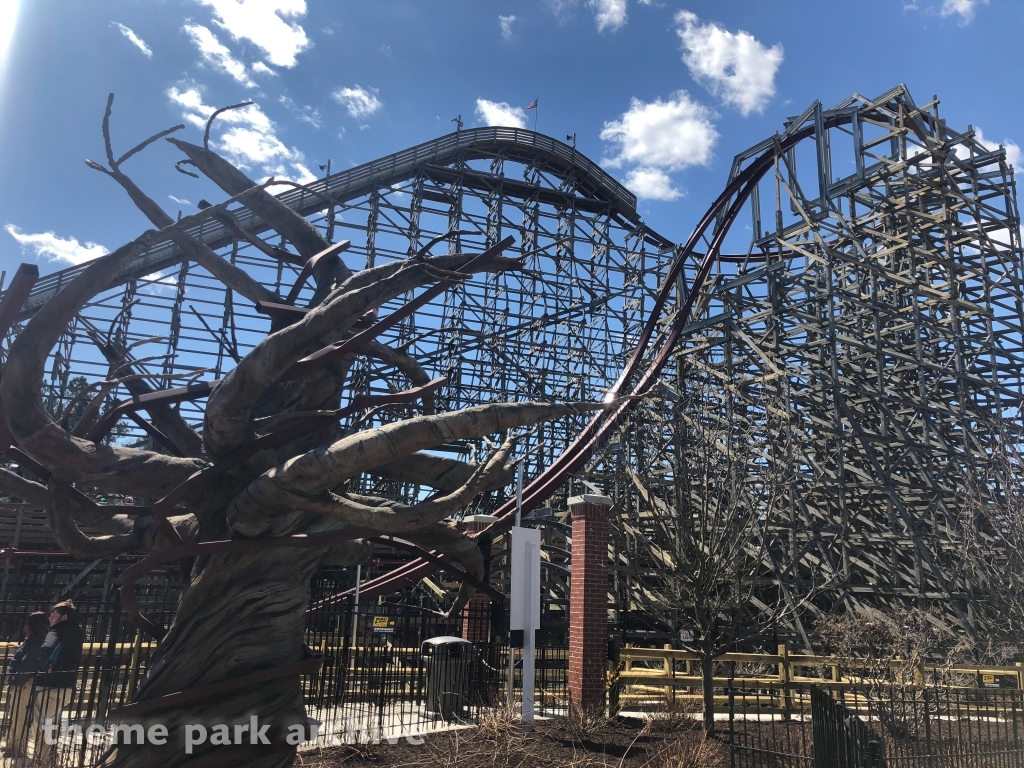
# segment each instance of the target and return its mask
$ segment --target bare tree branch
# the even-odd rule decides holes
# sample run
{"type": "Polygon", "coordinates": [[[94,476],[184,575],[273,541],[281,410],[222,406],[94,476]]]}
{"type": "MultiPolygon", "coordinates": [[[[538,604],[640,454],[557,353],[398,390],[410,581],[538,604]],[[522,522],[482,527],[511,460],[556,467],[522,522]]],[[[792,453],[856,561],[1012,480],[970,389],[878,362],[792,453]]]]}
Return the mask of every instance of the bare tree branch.
{"type": "MultiPolygon", "coordinates": [[[[90,536],[82,532],[71,511],[79,508],[75,497],[69,491],[68,485],[51,479],[48,487],[49,495],[48,511],[52,530],[59,546],[65,551],[81,559],[94,559],[111,557],[134,551],[156,551],[173,546],[157,529],[155,522],[150,518],[140,517],[131,522],[126,516],[118,516],[122,532],[97,536],[90,536]]],[[[168,518],[171,524],[184,541],[195,540],[198,530],[195,518],[190,515],[168,518]]]]}
{"type": "MultiPolygon", "coordinates": [[[[445,556],[464,567],[465,571],[478,579],[483,578],[485,567],[484,560],[476,539],[469,537],[452,526],[442,523],[437,523],[428,527],[403,535],[403,537],[424,548],[445,556]]],[[[457,596],[448,613],[448,617],[457,617],[476,590],[468,581],[464,580],[457,596]]]]}
{"type": "MultiPolygon", "coordinates": [[[[200,264],[225,285],[252,301],[272,301],[280,299],[239,268],[221,258],[210,249],[180,229],[169,232],[171,238],[187,258],[200,264]]],[[[114,160],[110,137],[109,125],[114,95],[109,94],[103,121],[103,134],[106,152],[110,167],[109,171],[93,161],[86,161],[90,168],[102,171],[113,178],[122,186],[139,209],[157,228],[164,229],[173,224],[174,220],[136,185],[119,167],[119,164],[158,139],[184,126],[177,126],[150,137],[129,151],[118,161],[114,160]]]]}
{"type": "Polygon", "coordinates": [[[23,477],[4,467],[0,467],[0,488],[9,495],[17,498],[37,509],[47,509],[49,498],[46,486],[23,477]]]}
{"type": "Polygon", "coordinates": [[[0,397],[12,436],[20,447],[39,461],[57,478],[66,482],[93,484],[101,483],[111,490],[124,490],[131,493],[164,493],[201,467],[200,463],[141,450],[97,445],[74,437],[57,425],[43,406],[39,382],[43,380],[47,356],[71,320],[92,296],[106,288],[111,278],[142,255],[157,234],[142,237],[90,263],[81,274],[62,291],[60,300],[45,304],[12,344],[0,386],[0,397]]]}
{"type": "Polygon", "coordinates": [[[209,141],[211,129],[214,122],[217,117],[224,112],[252,105],[255,102],[248,100],[243,102],[223,107],[216,110],[212,113],[206,124],[203,143],[204,149],[209,150],[209,141]]]}
{"type": "MultiPolygon", "coordinates": [[[[225,456],[249,438],[252,409],[262,394],[296,361],[343,337],[364,313],[430,280],[422,263],[402,262],[363,271],[336,290],[325,303],[313,309],[301,320],[266,337],[225,377],[209,399],[204,422],[204,441],[208,455],[215,457],[225,456]]],[[[463,265],[471,261],[473,256],[464,255],[459,259],[448,259],[463,265]]]]}
{"type": "MultiPolygon", "coordinates": [[[[264,190],[245,193],[257,185],[240,171],[213,151],[169,137],[169,141],[185,153],[197,169],[231,196],[244,194],[244,201],[250,209],[292,243],[301,255],[308,260],[325,249],[330,245],[308,221],[264,190]]],[[[325,294],[353,275],[339,257],[333,257],[318,264],[313,275],[319,288],[313,304],[318,303],[325,294]]]]}
{"type": "Polygon", "coordinates": [[[610,406],[604,403],[505,403],[479,406],[445,414],[418,417],[383,426],[370,432],[361,432],[295,458],[261,475],[233,500],[227,514],[232,530],[247,536],[264,535],[272,528],[287,524],[286,520],[278,520],[282,512],[305,508],[326,491],[359,474],[416,452],[461,439],[472,439],[570,415],[604,409],[610,406]]]}
{"type": "MultiPolygon", "coordinates": [[[[370,474],[389,479],[427,486],[440,491],[451,491],[465,484],[476,469],[475,466],[451,458],[419,453],[414,453],[394,462],[382,465],[369,470],[370,474]]],[[[506,466],[500,474],[494,477],[492,483],[483,490],[492,490],[509,484],[513,478],[513,470],[506,466]]]]}
{"type": "MultiPolygon", "coordinates": [[[[370,341],[362,346],[361,352],[367,355],[392,365],[407,376],[412,383],[419,386],[425,384],[430,381],[430,377],[415,358],[406,352],[386,345],[376,341],[370,341]]],[[[434,393],[430,392],[424,398],[423,406],[425,415],[435,413],[435,402],[434,393]]]]}
{"type": "Polygon", "coordinates": [[[486,463],[480,465],[462,486],[443,496],[436,497],[410,506],[400,504],[370,505],[326,491],[320,498],[310,499],[301,508],[324,515],[356,527],[373,529],[388,533],[404,533],[426,527],[441,521],[464,508],[497,477],[504,475],[504,467],[514,443],[508,438],[486,463]]]}

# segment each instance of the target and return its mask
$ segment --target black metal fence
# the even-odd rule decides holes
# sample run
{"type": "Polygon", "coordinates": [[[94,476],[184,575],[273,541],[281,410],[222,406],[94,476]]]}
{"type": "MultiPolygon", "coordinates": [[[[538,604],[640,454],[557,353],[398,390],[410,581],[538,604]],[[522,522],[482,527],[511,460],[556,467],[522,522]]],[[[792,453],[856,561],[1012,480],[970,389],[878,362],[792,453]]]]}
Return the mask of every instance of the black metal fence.
{"type": "Polygon", "coordinates": [[[731,745],[732,768],[940,768],[1024,768],[1024,691],[1013,689],[944,686],[848,685],[833,686],[831,691],[800,685],[731,689],[727,691],[728,731],[724,736],[731,745]]]}
{"type": "MultiPolygon", "coordinates": [[[[474,602],[468,619],[477,642],[462,643],[463,617],[451,619],[410,597],[406,601],[353,606],[347,603],[314,609],[307,616],[306,644],[325,659],[319,671],[302,679],[308,716],[320,723],[317,743],[321,746],[411,738],[456,722],[475,722],[486,712],[508,703],[510,679],[514,698],[521,687],[521,659],[509,646],[508,620],[504,606],[474,602]],[[448,636],[449,642],[423,643],[448,636]]],[[[109,734],[108,713],[131,700],[156,651],[156,644],[134,626],[119,604],[118,573],[127,563],[98,563],[83,576],[87,564],[56,561],[24,561],[8,569],[5,590],[0,596],[0,673],[4,673],[20,641],[20,629],[26,615],[71,595],[85,620],[86,644],[74,694],[60,704],[59,718],[82,729],[58,745],[57,765],[66,766],[90,765],[104,750],[109,739],[86,737],[87,726],[100,725],[109,734]]],[[[566,709],[567,638],[563,632],[543,630],[538,637],[536,704],[538,714],[563,714],[566,709]]],[[[0,702],[0,741],[4,747],[18,744],[18,728],[28,721],[18,713],[28,705],[40,709],[40,695],[27,686],[12,685],[7,676],[0,702]]],[[[179,595],[174,569],[137,585],[142,611],[170,625],[179,595]]],[[[346,586],[322,575],[312,586],[311,603],[346,586]]],[[[29,753],[38,753],[37,730],[20,742],[29,753]]]]}

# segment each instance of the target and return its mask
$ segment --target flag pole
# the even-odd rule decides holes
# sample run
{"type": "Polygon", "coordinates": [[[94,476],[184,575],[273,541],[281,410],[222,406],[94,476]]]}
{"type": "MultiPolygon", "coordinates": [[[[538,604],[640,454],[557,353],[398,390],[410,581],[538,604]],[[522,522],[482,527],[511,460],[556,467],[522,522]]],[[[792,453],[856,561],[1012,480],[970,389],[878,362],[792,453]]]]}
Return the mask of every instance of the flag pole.
{"type": "Polygon", "coordinates": [[[539,114],[539,97],[533,102],[537,105],[534,110],[535,112],[535,123],[534,132],[537,133],[537,126],[539,114]]]}

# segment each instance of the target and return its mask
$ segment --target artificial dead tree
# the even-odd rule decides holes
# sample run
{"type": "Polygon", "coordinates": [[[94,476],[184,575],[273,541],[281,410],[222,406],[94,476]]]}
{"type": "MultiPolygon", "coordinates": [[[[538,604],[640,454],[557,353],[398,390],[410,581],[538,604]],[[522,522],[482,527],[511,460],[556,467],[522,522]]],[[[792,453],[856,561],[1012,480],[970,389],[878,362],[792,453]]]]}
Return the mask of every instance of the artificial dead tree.
{"type": "MultiPolygon", "coordinates": [[[[452,285],[476,272],[520,269],[521,261],[498,256],[507,240],[479,254],[416,257],[351,274],[316,228],[209,148],[209,125],[203,147],[174,140],[191,164],[230,195],[227,201],[174,223],[121,169],[127,159],[176,127],[148,139],[118,159],[110,148],[111,99],[102,122],[108,165],[88,163],[116,181],[157,228],[93,262],[31,319],[11,346],[0,384],[0,401],[12,443],[8,452],[35,473],[37,481],[0,470],[0,488],[48,511],[54,535],[62,549],[82,559],[109,558],[127,552],[151,553],[182,566],[185,586],[172,624],[165,629],[152,624],[127,603],[137,620],[160,640],[149,670],[123,720],[160,721],[171,730],[167,745],[120,746],[106,754],[104,766],[144,768],[198,764],[272,767],[291,765],[296,748],[286,743],[287,726],[306,723],[299,674],[308,668],[303,643],[308,586],[320,565],[355,565],[368,555],[368,538],[385,533],[413,543],[460,568],[464,582],[450,614],[458,614],[485,571],[477,541],[446,522],[479,494],[508,484],[507,462],[516,429],[607,406],[589,403],[496,403],[436,414],[431,393],[437,388],[410,353],[382,345],[375,338],[388,319],[372,320],[378,308],[421,287],[452,285]],[[200,264],[230,289],[251,301],[284,301],[188,234],[189,227],[212,218],[232,219],[228,204],[242,201],[298,252],[281,255],[302,262],[316,285],[312,304],[301,318],[269,334],[224,377],[210,386],[201,434],[171,408],[160,411],[167,452],[104,444],[100,427],[112,420],[97,412],[118,376],[94,386],[85,430],[54,421],[39,394],[48,353],[81,309],[153,244],[171,238],[185,258],[200,264]],[[418,399],[419,416],[392,412],[392,421],[376,428],[351,431],[340,418],[367,404],[345,403],[348,371],[360,356],[375,357],[420,386],[375,406],[418,399]],[[270,746],[196,749],[191,756],[181,750],[183,724],[247,722],[254,713],[269,728],[270,746]],[[413,504],[359,495],[349,487],[364,472],[435,489],[435,494],[413,504]],[[500,435],[500,445],[487,461],[472,465],[424,453],[439,445],[500,435]],[[149,516],[94,501],[100,494],[123,494],[154,499],[149,516]]],[[[122,377],[142,386],[136,369],[112,363],[122,377]]],[[[123,360],[125,350],[108,350],[108,359],[123,360]]]]}

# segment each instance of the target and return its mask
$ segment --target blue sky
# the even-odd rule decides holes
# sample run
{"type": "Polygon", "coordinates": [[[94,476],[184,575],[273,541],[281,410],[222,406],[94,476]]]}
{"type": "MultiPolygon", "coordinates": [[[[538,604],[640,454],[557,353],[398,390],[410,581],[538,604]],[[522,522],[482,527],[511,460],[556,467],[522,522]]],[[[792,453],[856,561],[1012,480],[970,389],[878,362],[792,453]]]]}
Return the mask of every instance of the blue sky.
{"type": "MultiPolygon", "coordinates": [[[[187,123],[180,136],[199,143],[208,110],[251,98],[257,105],[219,121],[211,143],[259,178],[274,174],[302,181],[330,158],[336,170],[358,164],[449,132],[456,114],[469,126],[518,122],[562,140],[575,132],[579,150],[604,165],[641,197],[640,212],[651,227],[680,241],[722,187],[734,154],[769,135],[816,98],[829,106],[856,92],[871,97],[905,81],[919,104],[939,95],[942,115],[957,129],[972,123],[988,143],[1004,143],[1013,162],[1024,139],[1021,74],[1024,3],[1019,0],[794,0],[774,2],[635,0],[376,0],[369,2],[307,0],[0,0],[0,270],[38,259],[43,274],[114,248],[149,226],[115,183],[84,165],[84,158],[105,159],[100,125],[107,93],[116,93],[112,126],[115,155],[174,123],[187,123]],[[538,112],[523,109],[537,98],[538,112]]],[[[124,170],[171,214],[193,212],[198,199],[222,200],[220,191],[174,171],[177,150],[161,141],[127,163],[124,170]]]]}

